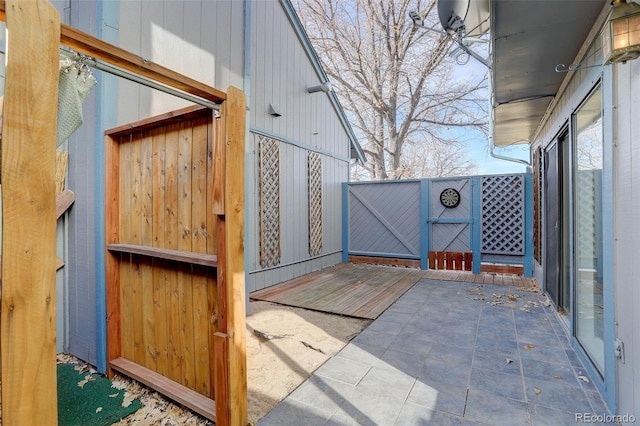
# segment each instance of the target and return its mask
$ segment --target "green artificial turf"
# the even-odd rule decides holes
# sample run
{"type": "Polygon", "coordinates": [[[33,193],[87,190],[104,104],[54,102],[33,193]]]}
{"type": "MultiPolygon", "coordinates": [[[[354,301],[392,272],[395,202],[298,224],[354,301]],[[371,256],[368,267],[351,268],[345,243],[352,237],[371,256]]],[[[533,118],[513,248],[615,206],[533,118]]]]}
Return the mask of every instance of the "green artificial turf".
{"type": "Polygon", "coordinates": [[[122,406],[125,390],[112,388],[112,382],[102,375],[76,371],[77,364],[69,363],[62,363],[57,365],[58,415],[58,424],[64,426],[76,426],[111,425],[139,409],[142,405],[140,401],[136,399],[126,407],[122,406]],[[78,384],[84,380],[89,375],[93,380],[88,380],[81,388],[78,384]]]}

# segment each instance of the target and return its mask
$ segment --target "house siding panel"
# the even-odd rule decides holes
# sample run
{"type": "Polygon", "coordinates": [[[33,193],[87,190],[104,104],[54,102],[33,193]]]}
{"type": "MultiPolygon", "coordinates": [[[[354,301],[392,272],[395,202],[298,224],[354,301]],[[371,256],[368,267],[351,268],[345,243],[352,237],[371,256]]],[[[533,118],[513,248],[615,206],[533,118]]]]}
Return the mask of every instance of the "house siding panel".
{"type": "MultiPolygon", "coordinates": [[[[248,133],[246,152],[247,228],[246,245],[250,291],[261,288],[341,262],[341,183],[348,180],[350,149],[348,135],[327,93],[308,94],[306,88],[321,81],[280,1],[250,1],[250,38],[245,46],[245,1],[173,0],[134,0],[119,2],[92,0],[53,0],[65,23],[95,36],[103,35],[106,40],[130,52],[221,90],[231,86],[251,89],[248,93],[248,128],[260,130],[282,141],[283,159],[282,167],[283,225],[281,267],[260,272],[258,210],[257,135],[248,133]],[[307,154],[309,150],[319,152],[322,158],[323,204],[323,249],[320,257],[310,258],[308,248],[307,154]],[[270,116],[267,109],[272,102],[283,114],[278,118],[270,116]],[[245,70],[245,50],[248,45],[251,69],[245,70]],[[251,82],[245,86],[245,71],[251,82]],[[101,9],[110,13],[101,16],[101,9]]],[[[183,100],[126,80],[94,71],[100,83],[84,104],[85,125],[71,137],[68,187],[76,193],[76,201],[58,235],[66,236],[68,254],[64,271],[59,273],[59,318],[64,321],[59,328],[59,350],[69,352],[95,364],[103,331],[97,318],[100,302],[96,296],[96,283],[103,279],[101,242],[96,241],[97,229],[101,229],[103,177],[95,171],[104,167],[102,132],[107,129],[174,110],[191,104],[183,100]]],[[[64,243],[59,245],[59,253],[65,253],[64,243]]]]}
{"type": "MultiPolygon", "coordinates": [[[[249,290],[253,291],[341,262],[341,183],[348,180],[350,148],[346,132],[326,93],[307,94],[307,87],[320,84],[320,80],[280,2],[254,1],[251,12],[251,67],[250,126],[254,133],[249,139],[249,155],[254,163],[257,146],[257,134],[265,134],[280,141],[281,163],[281,236],[282,258],[278,273],[275,269],[261,270],[259,262],[259,248],[255,242],[259,241],[258,204],[258,193],[246,194],[249,200],[248,235],[249,290]],[[307,192],[307,150],[320,152],[322,157],[323,207],[323,249],[319,258],[309,256],[309,220],[307,192]],[[269,105],[274,105],[282,116],[274,117],[269,114],[269,105]]],[[[257,176],[248,176],[258,188],[257,176]]]]}
{"type": "MultiPolygon", "coordinates": [[[[531,149],[550,143],[560,130],[569,120],[571,115],[603,75],[610,75],[613,80],[612,84],[603,84],[603,91],[613,86],[613,104],[603,104],[605,117],[609,116],[614,129],[604,129],[605,145],[614,144],[607,152],[613,152],[612,169],[603,171],[613,175],[613,208],[605,206],[605,215],[613,215],[613,266],[613,274],[609,278],[609,285],[614,284],[615,336],[624,342],[626,363],[616,361],[617,390],[608,389],[611,394],[617,394],[617,407],[610,406],[620,414],[632,414],[640,418],[640,391],[637,384],[640,380],[640,309],[640,288],[637,283],[640,279],[636,264],[640,251],[640,195],[640,173],[637,166],[640,161],[640,123],[637,118],[640,114],[640,61],[636,60],[626,64],[608,65],[613,71],[605,71],[600,67],[586,68],[575,73],[566,89],[557,102],[531,149]]],[[[596,39],[585,56],[591,58],[583,65],[596,65],[603,62],[599,51],[600,39],[596,39]]],[[[542,265],[535,265],[536,277],[541,280],[543,273],[542,265]]]]}
{"type": "Polygon", "coordinates": [[[618,322],[617,336],[625,343],[626,363],[618,363],[618,386],[620,390],[618,400],[618,412],[623,413],[634,413],[637,418],[640,414],[640,391],[637,385],[640,380],[640,309],[640,288],[638,284],[640,276],[636,265],[640,251],[640,225],[638,221],[640,214],[640,173],[637,168],[640,157],[640,149],[637,143],[640,137],[640,126],[637,119],[640,113],[640,62],[635,61],[616,66],[617,75],[614,99],[617,99],[617,126],[615,137],[614,184],[618,197],[614,198],[615,208],[615,255],[617,263],[616,272],[616,303],[618,322]]]}

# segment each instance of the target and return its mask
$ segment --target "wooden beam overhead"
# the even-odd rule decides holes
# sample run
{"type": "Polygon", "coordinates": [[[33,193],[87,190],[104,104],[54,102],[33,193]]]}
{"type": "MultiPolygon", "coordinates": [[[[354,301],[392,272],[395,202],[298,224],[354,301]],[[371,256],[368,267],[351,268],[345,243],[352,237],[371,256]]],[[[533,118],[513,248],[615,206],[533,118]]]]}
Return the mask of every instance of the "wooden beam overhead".
{"type": "Polygon", "coordinates": [[[61,44],[67,46],[76,51],[90,56],[95,59],[103,61],[122,69],[182,91],[208,100],[212,102],[219,103],[226,99],[226,94],[221,91],[136,55],[65,24],[61,24],[61,44]]]}

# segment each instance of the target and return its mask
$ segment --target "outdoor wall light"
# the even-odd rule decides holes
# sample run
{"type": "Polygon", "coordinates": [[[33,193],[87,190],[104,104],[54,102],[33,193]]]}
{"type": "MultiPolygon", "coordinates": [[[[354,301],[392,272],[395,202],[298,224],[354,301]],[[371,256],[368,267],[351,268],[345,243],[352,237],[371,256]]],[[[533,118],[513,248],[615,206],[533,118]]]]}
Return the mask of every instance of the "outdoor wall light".
{"type": "Polygon", "coordinates": [[[322,92],[327,93],[332,90],[331,84],[328,82],[326,82],[316,86],[308,87],[307,90],[308,93],[313,93],[322,92]]]}
{"type": "Polygon", "coordinates": [[[279,117],[282,115],[277,107],[272,104],[270,104],[269,107],[269,114],[274,117],[279,117]]]}
{"type": "Polygon", "coordinates": [[[628,3],[624,0],[613,0],[612,3],[614,7],[602,33],[602,47],[604,64],[624,62],[640,57],[640,4],[628,3]]]}

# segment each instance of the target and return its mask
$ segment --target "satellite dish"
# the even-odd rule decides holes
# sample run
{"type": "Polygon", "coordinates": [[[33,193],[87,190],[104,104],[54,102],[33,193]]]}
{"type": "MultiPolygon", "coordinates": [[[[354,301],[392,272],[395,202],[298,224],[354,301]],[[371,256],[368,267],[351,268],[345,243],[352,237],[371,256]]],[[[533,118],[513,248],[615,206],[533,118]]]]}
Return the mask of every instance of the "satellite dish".
{"type": "Polygon", "coordinates": [[[451,34],[457,33],[460,28],[464,26],[466,36],[478,36],[488,31],[490,26],[488,20],[490,11],[489,0],[438,0],[437,8],[440,21],[442,26],[445,31],[451,34]]]}

